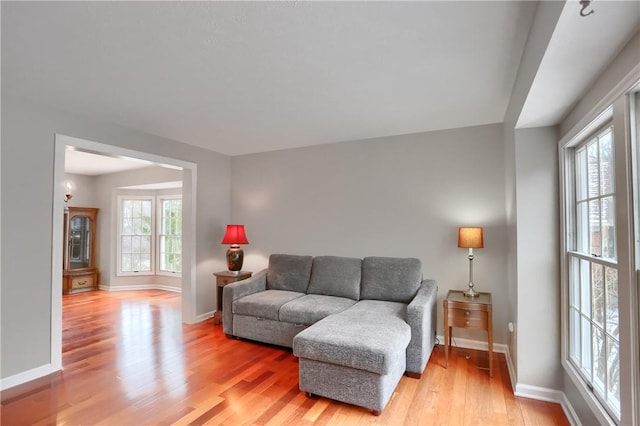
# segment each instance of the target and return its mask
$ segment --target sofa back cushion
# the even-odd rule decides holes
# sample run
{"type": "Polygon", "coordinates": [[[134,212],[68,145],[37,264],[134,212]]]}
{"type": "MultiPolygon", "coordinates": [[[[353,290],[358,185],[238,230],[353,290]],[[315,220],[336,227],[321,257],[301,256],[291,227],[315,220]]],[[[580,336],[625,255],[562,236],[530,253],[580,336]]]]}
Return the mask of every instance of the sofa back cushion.
{"type": "Polygon", "coordinates": [[[331,256],[318,256],[313,259],[310,282],[307,293],[349,298],[354,300],[359,301],[362,264],[362,259],[331,256]]]}
{"type": "Polygon", "coordinates": [[[267,274],[267,289],[294,291],[298,292],[305,293],[309,284],[313,257],[309,256],[304,256],[281,254],[272,254],[269,259],[269,264],[267,274]]]}
{"type": "Polygon", "coordinates": [[[362,278],[360,299],[364,299],[383,300],[406,303],[410,302],[416,294],[421,284],[422,276],[422,268],[420,259],[410,258],[368,257],[363,259],[362,268],[362,278]]]}

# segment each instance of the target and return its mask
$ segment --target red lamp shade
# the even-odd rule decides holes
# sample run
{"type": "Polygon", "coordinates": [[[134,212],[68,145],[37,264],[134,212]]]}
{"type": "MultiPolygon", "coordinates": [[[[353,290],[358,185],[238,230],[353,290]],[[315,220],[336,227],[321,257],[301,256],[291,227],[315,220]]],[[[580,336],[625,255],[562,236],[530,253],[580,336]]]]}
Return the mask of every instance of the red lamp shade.
{"type": "Polygon", "coordinates": [[[244,225],[232,224],[228,224],[226,230],[226,231],[221,244],[229,244],[231,245],[226,254],[228,267],[229,271],[237,273],[241,271],[244,255],[243,251],[238,244],[249,244],[244,229],[244,225]]]}
{"type": "Polygon", "coordinates": [[[245,232],[244,225],[232,224],[228,224],[226,230],[226,231],[221,244],[229,244],[233,245],[244,244],[249,244],[245,232]]]}

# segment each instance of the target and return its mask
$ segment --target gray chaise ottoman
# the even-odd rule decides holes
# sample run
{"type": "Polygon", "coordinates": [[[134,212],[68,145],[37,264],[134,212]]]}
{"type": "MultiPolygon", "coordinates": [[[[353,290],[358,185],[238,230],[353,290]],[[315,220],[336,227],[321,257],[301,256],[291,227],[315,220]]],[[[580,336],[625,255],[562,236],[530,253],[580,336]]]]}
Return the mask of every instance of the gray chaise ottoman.
{"type": "Polygon", "coordinates": [[[362,300],[352,307],[340,313],[324,318],[313,326],[302,331],[293,339],[293,352],[299,359],[299,387],[303,391],[371,409],[375,415],[379,415],[389,400],[406,368],[406,349],[411,338],[411,328],[406,322],[406,305],[402,303],[373,300],[362,300]]]}

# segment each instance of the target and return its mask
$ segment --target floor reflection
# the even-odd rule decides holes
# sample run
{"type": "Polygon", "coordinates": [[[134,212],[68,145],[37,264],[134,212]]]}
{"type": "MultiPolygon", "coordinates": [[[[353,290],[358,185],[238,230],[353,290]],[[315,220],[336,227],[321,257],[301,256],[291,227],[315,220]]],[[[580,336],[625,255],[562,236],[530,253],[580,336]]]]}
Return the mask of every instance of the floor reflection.
{"type": "Polygon", "coordinates": [[[156,303],[152,300],[124,300],[119,312],[116,341],[117,352],[118,378],[127,397],[133,400],[158,392],[178,398],[185,395],[185,371],[183,351],[181,313],[178,307],[167,303],[156,303]]]}

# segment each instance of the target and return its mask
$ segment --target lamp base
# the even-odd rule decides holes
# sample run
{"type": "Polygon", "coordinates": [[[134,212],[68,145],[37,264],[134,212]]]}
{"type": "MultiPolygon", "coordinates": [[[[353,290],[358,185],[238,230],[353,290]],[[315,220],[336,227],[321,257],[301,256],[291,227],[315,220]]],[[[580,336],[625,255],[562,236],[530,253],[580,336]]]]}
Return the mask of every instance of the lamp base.
{"type": "Polygon", "coordinates": [[[468,289],[468,290],[463,293],[465,297],[469,297],[472,298],[477,297],[481,294],[479,292],[475,291],[472,285],[470,285],[468,289]]]}
{"type": "Polygon", "coordinates": [[[226,254],[228,270],[232,272],[237,272],[241,271],[243,263],[244,254],[242,250],[239,245],[233,245],[227,250],[226,254]]]}

